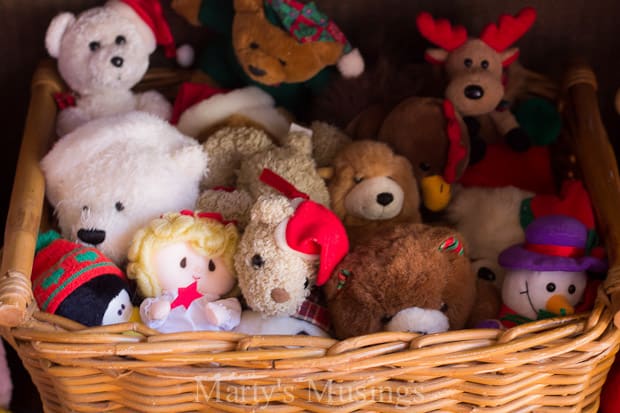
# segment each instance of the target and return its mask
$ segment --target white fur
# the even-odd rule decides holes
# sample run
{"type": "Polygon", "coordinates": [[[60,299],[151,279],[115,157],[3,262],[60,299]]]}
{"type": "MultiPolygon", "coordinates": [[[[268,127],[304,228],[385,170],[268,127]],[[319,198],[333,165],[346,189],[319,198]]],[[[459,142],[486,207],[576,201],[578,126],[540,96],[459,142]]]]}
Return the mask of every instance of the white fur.
{"type": "Polygon", "coordinates": [[[182,133],[191,136],[196,137],[204,130],[224,120],[231,115],[236,114],[243,115],[261,124],[271,134],[277,138],[281,138],[287,135],[290,123],[275,107],[275,102],[271,96],[257,87],[250,86],[222,94],[218,94],[196,104],[184,111],[180,118],[177,126],[182,133]]]}
{"type": "Polygon", "coordinates": [[[417,307],[411,307],[402,310],[395,315],[385,327],[385,331],[402,331],[415,332],[425,334],[444,332],[449,329],[449,321],[446,315],[440,311],[436,310],[425,309],[417,307]]]}
{"type": "Polygon", "coordinates": [[[328,337],[328,334],[320,328],[308,322],[290,317],[285,316],[277,317],[263,317],[260,313],[253,311],[244,311],[241,316],[241,320],[239,324],[233,331],[250,335],[296,335],[304,333],[308,335],[315,336],[328,337]]]}
{"type": "Polygon", "coordinates": [[[346,78],[354,78],[359,76],[363,73],[365,66],[364,61],[359,50],[360,49],[355,48],[340,58],[337,64],[338,69],[341,74],[346,78]]]}
{"type": "Polygon", "coordinates": [[[193,208],[198,195],[198,186],[207,166],[207,156],[195,140],[180,133],[165,121],[144,112],[131,112],[89,122],[58,141],[40,163],[46,179],[47,197],[55,209],[63,235],[73,241],[78,241],[77,232],[81,229],[97,229],[106,231],[105,241],[97,246],[110,258],[121,264],[125,258],[130,241],[135,231],[163,213],[193,208]],[[118,212],[115,206],[116,202],[122,202],[124,209],[118,212]]]}
{"type": "Polygon", "coordinates": [[[72,91],[77,95],[76,106],[62,111],[57,122],[57,132],[61,136],[92,119],[133,110],[144,110],[166,119],[171,117],[171,105],[158,92],[150,92],[149,96],[134,95],[130,89],[141,80],[149,65],[149,57],[155,48],[154,35],[147,26],[130,7],[120,2],[113,1],[102,7],[95,7],[84,12],[72,20],[70,14],[61,14],[51,21],[46,38],[46,46],[51,56],[58,58],[58,70],[72,91]],[[89,45],[93,42],[98,42],[99,48],[93,52],[89,45]],[[122,64],[118,67],[112,64],[112,59],[122,59],[122,64]],[[124,36],[125,44],[116,44],[117,36],[124,36]]]}
{"type": "Polygon", "coordinates": [[[500,252],[509,247],[524,241],[525,235],[520,223],[520,209],[522,201],[533,196],[535,194],[511,186],[498,188],[480,188],[476,187],[466,188],[455,186],[454,196],[446,211],[447,218],[465,238],[467,242],[469,254],[472,262],[483,261],[477,267],[487,266],[496,273],[496,284],[500,288],[503,281],[504,271],[497,263],[497,258],[500,252]]]}
{"type": "Polygon", "coordinates": [[[47,50],[51,57],[57,58],[59,54],[62,38],[65,32],[75,21],[75,15],[68,12],[63,12],[54,17],[50,23],[46,32],[45,41],[46,50],[47,50]]]}
{"type": "Polygon", "coordinates": [[[177,62],[181,67],[188,67],[192,65],[194,61],[195,57],[195,50],[190,44],[185,44],[177,48],[176,52],[176,56],[177,62]]]}

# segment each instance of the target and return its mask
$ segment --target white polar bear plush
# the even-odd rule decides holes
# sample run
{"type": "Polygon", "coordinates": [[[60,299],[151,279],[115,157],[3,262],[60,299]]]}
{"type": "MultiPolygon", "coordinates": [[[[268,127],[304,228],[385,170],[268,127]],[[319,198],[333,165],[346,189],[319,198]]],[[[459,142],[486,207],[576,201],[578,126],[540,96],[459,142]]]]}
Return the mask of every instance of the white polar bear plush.
{"type": "Polygon", "coordinates": [[[199,184],[206,170],[208,158],[197,141],[182,134],[167,122],[147,113],[135,111],[89,122],[59,140],[40,163],[46,180],[46,195],[55,210],[63,236],[73,241],[97,247],[106,255],[120,265],[124,263],[131,239],[136,231],[161,214],[193,208],[199,192],[199,184]]]}
{"type": "Polygon", "coordinates": [[[162,95],[155,91],[134,94],[130,89],[142,79],[149,66],[149,57],[158,44],[163,44],[169,57],[175,56],[174,42],[161,12],[159,1],[143,2],[132,0],[111,0],[103,6],[90,9],[77,16],[67,12],[56,15],[47,29],[45,43],[49,54],[58,60],[58,70],[76,98],[60,112],[57,121],[57,132],[61,137],[84,123],[96,118],[134,110],[146,111],[167,120],[171,117],[171,105],[162,95]]]}

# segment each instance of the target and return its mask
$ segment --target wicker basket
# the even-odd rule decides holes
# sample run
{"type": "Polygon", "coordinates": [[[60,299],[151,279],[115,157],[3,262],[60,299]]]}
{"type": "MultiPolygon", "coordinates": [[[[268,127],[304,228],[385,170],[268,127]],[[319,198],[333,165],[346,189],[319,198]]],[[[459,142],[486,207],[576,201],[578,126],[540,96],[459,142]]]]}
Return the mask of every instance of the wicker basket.
{"type": "MultiPolygon", "coordinates": [[[[44,203],[44,180],[37,163],[52,143],[56,108],[51,94],[63,88],[52,64],[45,63],[36,72],[32,86],[32,98],[18,164],[5,235],[0,285],[0,321],[2,334],[17,351],[40,392],[46,412],[76,411],[83,412],[122,411],[166,412],[196,411],[339,412],[361,411],[546,412],[597,412],[599,394],[620,343],[618,320],[620,269],[620,214],[616,213],[620,200],[620,183],[615,158],[599,115],[594,74],[585,65],[569,68],[562,103],[567,137],[596,208],[600,228],[607,245],[611,266],[607,282],[600,291],[592,313],[535,322],[504,331],[488,330],[465,330],[425,336],[408,333],[380,333],[342,341],[304,336],[249,336],[225,332],[202,332],[162,335],[137,323],[87,328],[63,318],[38,312],[32,298],[29,281],[38,229],[51,224],[44,203]]],[[[161,72],[154,82],[146,86],[161,85],[161,72]]],[[[180,77],[173,75],[166,83],[171,84],[180,77]]]]}

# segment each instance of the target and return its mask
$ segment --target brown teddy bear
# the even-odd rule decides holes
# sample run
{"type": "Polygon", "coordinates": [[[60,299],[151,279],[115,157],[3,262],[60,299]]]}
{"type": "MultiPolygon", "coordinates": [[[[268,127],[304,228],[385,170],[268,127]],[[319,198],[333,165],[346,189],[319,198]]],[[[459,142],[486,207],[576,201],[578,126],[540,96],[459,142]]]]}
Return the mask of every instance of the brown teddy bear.
{"type": "Polygon", "coordinates": [[[476,298],[476,277],[471,269],[460,234],[445,227],[433,227],[418,223],[383,226],[374,236],[354,245],[347,256],[340,262],[323,288],[326,296],[335,334],[340,339],[386,330],[431,333],[463,328],[467,322],[476,298]]]}
{"type": "Polygon", "coordinates": [[[343,147],[335,156],[328,185],[332,209],[343,221],[352,242],[356,242],[369,235],[373,234],[374,230],[389,223],[408,222],[421,222],[419,210],[420,201],[418,185],[409,162],[406,158],[397,155],[384,143],[364,140],[353,142],[343,147]]]}
{"type": "Polygon", "coordinates": [[[173,0],[172,7],[192,24],[203,24],[219,35],[210,39],[209,45],[199,62],[201,69],[221,87],[234,88],[250,85],[260,86],[275,98],[277,104],[297,114],[306,106],[308,98],[326,85],[331,71],[324,69],[335,64],[344,77],[356,77],[364,71],[364,62],[358,50],[353,48],[338,27],[315,7],[314,3],[303,4],[294,0],[237,0],[225,2],[211,2],[203,0],[173,0]]]}

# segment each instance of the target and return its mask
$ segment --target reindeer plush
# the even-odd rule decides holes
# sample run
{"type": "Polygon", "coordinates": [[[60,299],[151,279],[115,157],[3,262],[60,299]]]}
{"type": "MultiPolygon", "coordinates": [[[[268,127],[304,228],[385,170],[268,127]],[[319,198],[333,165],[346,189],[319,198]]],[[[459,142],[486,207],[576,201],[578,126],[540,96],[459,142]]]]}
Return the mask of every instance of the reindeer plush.
{"type": "MultiPolygon", "coordinates": [[[[417,16],[417,26],[422,36],[440,48],[426,49],[425,59],[435,64],[444,64],[449,82],[445,92],[446,97],[464,117],[472,117],[473,123],[479,125],[473,117],[489,115],[499,134],[505,138],[508,145],[516,151],[526,151],[530,145],[530,139],[519,125],[509,109],[509,103],[504,97],[506,76],[504,70],[518,58],[519,49],[509,47],[530,29],[536,18],[536,11],[532,8],[524,8],[516,16],[504,15],[500,17],[498,25],[492,23],[485,28],[479,38],[468,38],[466,30],[463,26],[452,26],[450,22],[444,19],[435,20],[429,13],[424,12],[417,16]]],[[[480,159],[485,152],[485,143],[479,140],[472,142],[473,157],[480,159]]]]}

